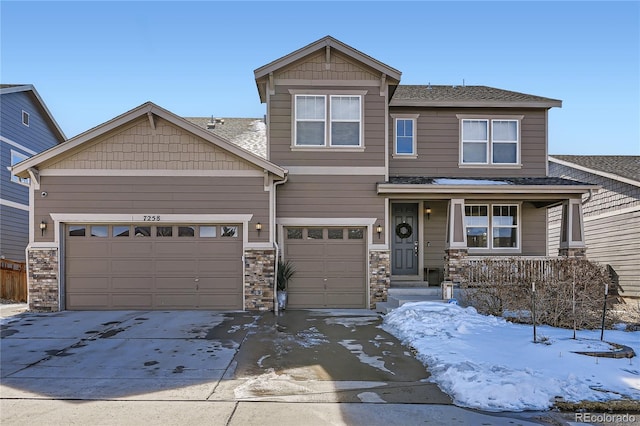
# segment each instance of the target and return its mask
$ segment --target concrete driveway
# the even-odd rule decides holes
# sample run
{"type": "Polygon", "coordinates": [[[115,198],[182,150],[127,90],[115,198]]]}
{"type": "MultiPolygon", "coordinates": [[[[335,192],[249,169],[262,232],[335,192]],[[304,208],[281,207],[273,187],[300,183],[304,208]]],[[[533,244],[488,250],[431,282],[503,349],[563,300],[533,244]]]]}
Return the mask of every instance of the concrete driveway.
{"type": "Polygon", "coordinates": [[[349,402],[450,403],[450,398],[427,380],[427,370],[394,338],[379,328],[380,316],[370,311],[343,311],[287,311],[277,316],[272,313],[191,311],[155,311],[63,312],[51,314],[25,313],[8,320],[2,329],[1,388],[2,397],[37,397],[80,400],[105,399],[255,400],[349,402]]]}
{"type": "MultiPolygon", "coordinates": [[[[4,424],[136,424],[142,421],[148,424],[300,425],[331,424],[403,425],[427,422],[431,424],[513,424],[513,419],[486,415],[452,406],[451,399],[428,380],[428,372],[397,339],[380,329],[381,316],[367,309],[341,311],[286,311],[279,315],[271,313],[193,311],[154,311],[64,312],[47,314],[25,313],[3,319],[1,345],[0,421],[4,424]]],[[[517,424],[533,424],[520,419],[517,424]]]]}

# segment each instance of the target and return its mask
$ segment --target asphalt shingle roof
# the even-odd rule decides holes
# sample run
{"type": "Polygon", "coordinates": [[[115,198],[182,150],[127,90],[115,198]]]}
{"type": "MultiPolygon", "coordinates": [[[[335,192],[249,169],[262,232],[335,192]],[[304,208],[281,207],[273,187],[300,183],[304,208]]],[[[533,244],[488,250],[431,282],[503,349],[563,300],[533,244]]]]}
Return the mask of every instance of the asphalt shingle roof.
{"type": "Polygon", "coordinates": [[[577,165],[602,172],[613,174],[622,177],[638,181],[640,182],[640,156],[595,155],[552,155],[551,157],[567,162],[573,163],[577,165]]]}
{"type": "Polygon", "coordinates": [[[396,89],[391,100],[391,105],[402,105],[408,103],[419,103],[439,105],[444,103],[459,104],[495,103],[534,104],[554,106],[561,106],[561,101],[554,99],[505,90],[484,86],[462,86],[440,85],[399,85],[396,89]]]}
{"type": "Polygon", "coordinates": [[[212,121],[212,117],[185,117],[185,119],[257,155],[266,159],[266,128],[262,119],[256,118],[221,118],[215,119],[215,128],[209,125],[212,121]]]}

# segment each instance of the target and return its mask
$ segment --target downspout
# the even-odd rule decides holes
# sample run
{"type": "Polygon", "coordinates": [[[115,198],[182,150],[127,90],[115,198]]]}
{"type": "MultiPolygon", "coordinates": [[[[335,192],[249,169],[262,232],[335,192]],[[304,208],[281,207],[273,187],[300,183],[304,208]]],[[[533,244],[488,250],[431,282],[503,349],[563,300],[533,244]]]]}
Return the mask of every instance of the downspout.
{"type": "Polygon", "coordinates": [[[593,190],[591,189],[589,189],[589,194],[587,198],[583,201],[582,200],[582,205],[584,205],[589,202],[592,198],[593,194],[593,190]]]}
{"type": "Polygon", "coordinates": [[[279,309],[278,305],[277,294],[277,288],[278,266],[279,255],[280,249],[277,240],[276,218],[277,194],[277,186],[286,183],[288,180],[288,171],[285,171],[285,175],[283,180],[279,181],[273,183],[274,195],[273,207],[274,209],[274,219],[271,225],[271,229],[274,234],[273,244],[275,249],[274,270],[274,286],[273,290],[274,306],[274,313],[277,314],[279,309]]]}

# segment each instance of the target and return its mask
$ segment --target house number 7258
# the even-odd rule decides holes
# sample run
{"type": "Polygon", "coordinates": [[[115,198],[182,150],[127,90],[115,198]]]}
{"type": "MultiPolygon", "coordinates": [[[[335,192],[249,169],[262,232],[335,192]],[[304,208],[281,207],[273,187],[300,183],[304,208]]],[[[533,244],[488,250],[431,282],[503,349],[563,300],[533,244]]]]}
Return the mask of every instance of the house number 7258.
{"type": "Polygon", "coordinates": [[[143,221],[160,221],[160,215],[144,215],[143,217],[143,221]]]}

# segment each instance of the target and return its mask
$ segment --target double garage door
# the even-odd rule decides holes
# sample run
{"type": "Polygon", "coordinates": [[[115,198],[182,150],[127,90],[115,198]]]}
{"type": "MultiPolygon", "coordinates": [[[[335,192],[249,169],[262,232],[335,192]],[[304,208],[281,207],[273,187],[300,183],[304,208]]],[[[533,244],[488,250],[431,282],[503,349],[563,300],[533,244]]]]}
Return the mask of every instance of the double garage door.
{"type": "Polygon", "coordinates": [[[243,296],[242,231],[240,225],[144,224],[80,224],[65,226],[65,264],[66,308],[72,310],[130,309],[243,309],[243,296]]]}
{"type": "Polygon", "coordinates": [[[365,228],[321,227],[285,227],[285,259],[291,261],[296,271],[289,284],[287,308],[291,309],[302,308],[368,308],[367,286],[366,285],[367,269],[365,228]]]}

